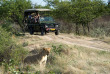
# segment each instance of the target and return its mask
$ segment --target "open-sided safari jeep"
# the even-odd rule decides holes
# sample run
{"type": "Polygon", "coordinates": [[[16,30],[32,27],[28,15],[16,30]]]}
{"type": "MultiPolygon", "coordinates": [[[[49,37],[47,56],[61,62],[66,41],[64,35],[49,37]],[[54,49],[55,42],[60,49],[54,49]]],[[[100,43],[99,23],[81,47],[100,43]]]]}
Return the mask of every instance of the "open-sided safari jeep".
{"type": "Polygon", "coordinates": [[[41,32],[41,35],[43,35],[50,32],[51,30],[51,32],[55,32],[55,35],[58,35],[59,33],[59,25],[57,22],[56,24],[54,20],[49,14],[51,13],[48,13],[52,11],[49,9],[28,9],[24,11],[24,18],[25,22],[27,25],[28,31],[29,29],[30,34],[33,34],[35,32],[41,32]]]}

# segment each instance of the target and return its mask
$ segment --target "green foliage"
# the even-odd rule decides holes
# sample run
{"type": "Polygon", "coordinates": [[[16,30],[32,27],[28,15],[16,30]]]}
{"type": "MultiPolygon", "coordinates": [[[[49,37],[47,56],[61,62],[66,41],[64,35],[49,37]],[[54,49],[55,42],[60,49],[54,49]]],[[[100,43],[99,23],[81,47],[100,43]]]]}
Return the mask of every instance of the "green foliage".
{"type": "Polygon", "coordinates": [[[8,32],[9,31],[15,34],[16,32],[17,34],[19,30],[15,28],[19,26],[22,27],[18,29],[23,29],[24,27],[25,26],[21,24],[23,24],[24,15],[23,17],[24,13],[24,10],[27,9],[32,8],[31,5],[31,1],[29,0],[2,0],[0,4],[0,17],[1,21],[0,22],[2,21],[3,23],[2,24],[0,23],[4,29],[5,28],[8,32]],[[16,21],[16,25],[15,23],[16,21]]]}
{"type": "Polygon", "coordinates": [[[8,20],[6,20],[1,24],[0,25],[1,27],[2,25],[2,28],[6,30],[6,31],[11,33],[12,34],[19,34],[21,31],[22,33],[22,31],[19,25],[8,20]]]}
{"type": "MultiPolygon", "coordinates": [[[[4,66],[4,73],[7,74],[27,74],[27,72],[25,72],[22,70],[26,69],[22,67],[21,64],[16,65],[14,60],[9,60],[9,63],[8,63],[5,61],[3,61],[2,66],[4,66]]],[[[26,67],[27,67],[27,66],[26,65],[26,67]]],[[[28,74],[29,74],[30,73],[28,73],[28,74]]]]}
{"type": "Polygon", "coordinates": [[[21,73],[21,72],[18,66],[20,66],[21,62],[23,62],[25,56],[28,52],[24,49],[23,48],[23,47],[19,45],[15,45],[17,44],[12,40],[11,35],[10,33],[9,33],[4,29],[0,27],[0,64],[1,62],[5,69],[5,72],[11,72],[9,73],[14,74],[19,73],[17,74],[21,73]]]}
{"type": "MultiPolygon", "coordinates": [[[[64,19],[68,21],[69,18],[69,21],[72,21],[76,23],[86,22],[84,23],[92,21],[92,19],[94,19],[96,17],[101,15],[101,12],[102,14],[105,10],[104,7],[105,7],[104,3],[101,1],[90,1],[82,0],[80,1],[76,1],[71,3],[71,2],[66,1],[62,1],[55,5],[58,5],[54,8],[57,8],[55,10],[56,12],[54,13],[58,16],[55,17],[58,18],[64,19]],[[61,14],[63,15],[58,15],[61,14]]],[[[55,0],[48,0],[50,1],[47,0],[47,2],[51,1],[52,4],[52,1],[53,1],[54,4],[54,1],[57,1],[55,0]]]]}
{"type": "Polygon", "coordinates": [[[28,46],[28,42],[24,42],[22,45],[23,47],[28,46]]]}
{"type": "Polygon", "coordinates": [[[8,72],[15,73],[13,74],[18,73],[20,72],[16,70],[19,68],[15,67],[14,60],[11,60],[10,58],[9,63],[8,63],[4,60],[2,64],[3,65],[5,69],[5,73],[8,72]]]}
{"type": "Polygon", "coordinates": [[[3,0],[1,4],[0,9],[1,10],[0,13],[0,18],[3,19],[12,19],[14,21],[19,23],[20,25],[22,22],[23,18],[24,10],[27,9],[31,8],[31,1],[30,0],[26,1],[28,0],[15,0],[17,1],[13,0],[3,0]]]}
{"type": "Polygon", "coordinates": [[[59,4],[59,0],[42,0],[47,3],[47,6],[54,7],[55,7],[59,4]]]}
{"type": "Polygon", "coordinates": [[[0,61],[3,61],[4,57],[6,59],[8,59],[9,56],[10,58],[9,53],[11,52],[12,44],[13,46],[13,41],[11,39],[10,34],[0,27],[0,57],[1,57],[0,61]]]}
{"type": "Polygon", "coordinates": [[[13,50],[12,51],[10,55],[13,60],[15,60],[15,64],[19,64],[21,61],[22,63],[25,57],[28,52],[24,49],[23,48],[22,46],[18,45],[14,47],[16,48],[13,50]]]}
{"type": "MultiPolygon", "coordinates": [[[[57,19],[63,20],[64,24],[65,23],[65,21],[68,26],[62,26],[60,27],[65,27],[67,28],[63,28],[64,31],[61,32],[63,32],[67,31],[67,33],[76,31],[76,33],[83,33],[81,32],[80,32],[80,28],[84,29],[82,30],[85,35],[89,34],[90,30],[90,26],[89,23],[94,19],[98,17],[106,14],[110,14],[110,5],[106,5],[102,0],[91,0],[93,1],[89,0],[61,0],[62,1],[58,0],[43,0],[48,4],[45,6],[43,6],[35,4],[35,8],[53,8],[53,12],[52,12],[54,17],[57,19]],[[70,28],[75,27],[75,29],[76,30],[72,30],[68,28],[72,27],[70,28]],[[64,29],[68,29],[71,31],[69,31],[64,29]],[[73,25],[68,24],[71,23],[73,23],[71,24],[73,25]],[[73,24],[74,23],[75,23],[75,26],[73,24]],[[80,26],[82,25],[83,27],[80,26]]],[[[28,9],[32,8],[32,4],[30,0],[2,0],[0,3],[0,19],[3,20],[7,20],[15,22],[17,22],[23,30],[24,26],[23,24],[22,26],[23,20],[24,10],[27,9],[28,9]]],[[[12,29],[13,24],[11,25],[3,25],[7,27],[9,31],[11,27],[12,29]]],[[[13,29],[14,32],[17,32],[15,31],[17,30],[13,29]]]]}
{"type": "Polygon", "coordinates": [[[96,28],[91,32],[90,33],[92,34],[89,34],[93,37],[102,37],[106,36],[106,33],[104,29],[102,28],[96,28]]]}
{"type": "Polygon", "coordinates": [[[37,8],[39,9],[40,8],[45,8],[50,9],[50,6],[47,5],[45,6],[35,4],[34,7],[34,8],[38,9],[37,8]]]}
{"type": "Polygon", "coordinates": [[[15,62],[17,64],[22,61],[24,57],[27,53],[27,51],[26,51],[21,47],[23,46],[17,45],[16,44],[12,39],[10,33],[6,32],[4,28],[3,30],[0,26],[0,59],[1,57],[0,62],[2,62],[4,60],[8,63],[10,59],[13,59],[15,62]]]}
{"type": "Polygon", "coordinates": [[[61,70],[57,69],[56,69],[49,71],[48,74],[62,74],[61,70]]]}
{"type": "Polygon", "coordinates": [[[3,21],[5,22],[1,24],[2,28],[4,28],[7,32],[11,32],[12,30],[12,23],[9,21],[3,21]]]}
{"type": "MultiPolygon", "coordinates": [[[[66,27],[68,30],[71,26],[75,26],[73,25],[68,24],[69,23],[73,23],[77,24],[75,25],[76,29],[75,27],[76,31],[76,34],[79,34],[80,32],[80,28],[81,26],[79,25],[82,25],[83,32],[86,36],[87,32],[89,35],[90,30],[90,26],[89,23],[94,19],[105,14],[107,14],[107,9],[109,10],[104,2],[100,0],[91,0],[93,1],[89,0],[77,0],[65,1],[49,0],[44,0],[48,3],[46,4],[50,4],[53,8],[54,6],[53,16],[57,19],[63,20],[64,24],[66,21],[68,26],[69,25],[70,25],[69,28],[63,24],[64,26],[61,27],[66,27]]],[[[71,32],[70,30],[69,32],[71,32]]]]}
{"type": "Polygon", "coordinates": [[[42,72],[39,71],[35,72],[35,74],[42,74],[40,73],[42,72]]]}
{"type": "Polygon", "coordinates": [[[52,45],[53,49],[53,52],[57,53],[55,54],[60,54],[62,50],[62,45],[57,46],[59,47],[52,45]]]}

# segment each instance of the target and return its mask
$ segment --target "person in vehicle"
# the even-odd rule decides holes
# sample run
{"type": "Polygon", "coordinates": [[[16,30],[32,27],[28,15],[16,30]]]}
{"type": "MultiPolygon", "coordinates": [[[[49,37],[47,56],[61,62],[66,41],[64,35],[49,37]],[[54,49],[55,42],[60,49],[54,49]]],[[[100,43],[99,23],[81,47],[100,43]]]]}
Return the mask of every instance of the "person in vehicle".
{"type": "Polygon", "coordinates": [[[28,22],[31,23],[32,16],[29,12],[28,17],[28,22]]]}
{"type": "Polygon", "coordinates": [[[39,23],[39,17],[40,17],[38,13],[36,13],[38,14],[34,16],[35,23],[39,23]]]}
{"type": "Polygon", "coordinates": [[[30,19],[31,19],[32,15],[30,13],[29,18],[30,19]]]}

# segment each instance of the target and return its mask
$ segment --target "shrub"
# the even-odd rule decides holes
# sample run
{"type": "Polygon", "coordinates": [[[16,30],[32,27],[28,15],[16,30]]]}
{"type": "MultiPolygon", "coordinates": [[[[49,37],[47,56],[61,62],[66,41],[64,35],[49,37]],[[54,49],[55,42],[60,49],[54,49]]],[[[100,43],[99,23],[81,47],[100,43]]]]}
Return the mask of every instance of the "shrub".
{"type": "Polygon", "coordinates": [[[58,45],[52,45],[52,49],[53,47],[52,51],[56,54],[64,54],[68,55],[69,51],[68,52],[68,47],[69,46],[60,44],[58,45]]]}
{"type": "Polygon", "coordinates": [[[58,47],[54,45],[52,45],[53,49],[53,52],[57,53],[55,54],[60,54],[62,50],[62,45],[59,45],[58,47]]]}
{"type": "Polygon", "coordinates": [[[22,45],[23,47],[28,46],[28,42],[24,42],[22,45]]]}
{"type": "Polygon", "coordinates": [[[1,57],[0,61],[3,61],[3,59],[7,59],[7,61],[10,56],[8,55],[12,52],[11,51],[13,45],[13,41],[12,41],[9,33],[7,32],[5,31],[7,30],[5,30],[0,27],[0,59],[1,57]]]}
{"type": "Polygon", "coordinates": [[[9,33],[4,29],[0,27],[0,59],[1,57],[0,61],[1,63],[4,59],[6,63],[7,62],[8,63],[10,59],[13,59],[14,60],[16,64],[21,61],[22,61],[24,56],[24,55],[28,52],[24,50],[22,46],[19,45],[15,45],[17,44],[12,40],[11,35],[10,33],[9,33]]]}
{"type": "Polygon", "coordinates": [[[18,68],[17,70],[16,67],[18,67],[19,69],[19,67],[24,59],[24,58],[27,53],[27,51],[23,49],[22,45],[16,45],[16,43],[12,40],[11,35],[11,34],[6,31],[6,30],[1,27],[0,28],[0,63],[2,63],[2,66],[3,64],[5,70],[3,70],[7,73],[10,72],[11,74],[20,73],[21,74],[21,73],[18,68]]]}
{"type": "Polygon", "coordinates": [[[106,33],[104,29],[102,28],[96,28],[89,34],[93,37],[102,37],[106,36],[106,33]]]}
{"type": "Polygon", "coordinates": [[[1,24],[0,24],[4,30],[5,29],[7,32],[11,32],[13,34],[20,34],[18,33],[22,32],[22,30],[19,25],[13,22],[11,22],[7,20],[6,20],[2,22],[5,22],[1,24]]]}

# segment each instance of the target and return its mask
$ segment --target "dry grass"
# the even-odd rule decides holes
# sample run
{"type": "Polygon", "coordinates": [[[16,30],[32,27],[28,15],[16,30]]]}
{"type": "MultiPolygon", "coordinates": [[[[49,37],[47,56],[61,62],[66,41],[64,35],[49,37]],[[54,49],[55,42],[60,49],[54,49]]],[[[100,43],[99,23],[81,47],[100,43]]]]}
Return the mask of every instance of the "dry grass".
{"type": "Polygon", "coordinates": [[[110,44],[110,37],[105,37],[103,40],[103,42],[110,44]]]}
{"type": "MultiPolygon", "coordinates": [[[[29,38],[28,40],[27,38],[29,45],[28,44],[27,48],[31,46],[34,50],[39,50],[39,48],[46,47],[50,47],[54,49],[52,46],[56,46],[57,50],[61,49],[61,51],[57,51],[61,54],[57,54],[54,50],[53,52],[53,49],[48,57],[48,59],[46,67],[44,71],[46,73],[51,73],[49,74],[53,73],[60,74],[60,73],[67,74],[96,74],[94,73],[99,74],[109,74],[110,72],[110,53],[105,51],[103,51],[87,48],[74,45],[75,46],[54,42],[40,42],[40,40],[35,44],[33,44],[37,41],[30,41],[33,40],[29,38]],[[57,48],[61,45],[63,46],[61,48],[57,48]]],[[[38,65],[37,65],[31,64],[33,65],[29,65],[33,68],[34,71],[32,72],[41,71],[38,65]]]]}
{"type": "Polygon", "coordinates": [[[4,67],[2,65],[0,68],[0,74],[4,74],[4,67]]]}
{"type": "Polygon", "coordinates": [[[51,61],[48,61],[47,68],[50,71],[57,73],[72,74],[88,74],[86,73],[91,74],[95,73],[98,74],[109,74],[110,72],[110,54],[109,52],[94,50],[95,49],[90,49],[78,46],[68,46],[69,54],[65,54],[64,52],[60,52],[62,53],[58,55],[53,52],[51,53],[49,57],[52,57],[48,59],[51,61]]]}
{"type": "MultiPolygon", "coordinates": [[[[28,36],[25,36],[24,39],[21,39],[24,37],[22,37],[17,40],[21,42],[19,43],[22,44],[24,42],[28,42],[28,46],[24,47],[26,48],[30,51],[35,50],[35,51],[39,51],[42,47],[49,47],[53,48],[51,52],[48,57],[48,61],[47,62],[46,67],[42,72],[42,68],[41,70],[39,66],[40,65],[34,64],[29,65],[30,69],[28,71],[33,74],[35,73],[39,74],[43,73],[52,74],[109,74],[110,72],[110,52],[102,51],[94,49],[84,47],[73,45],[67,45],[62,43],[52,42],[40,42],[40,38],[36,39],[36,36],[32,36],[35,37],[33,41],[32,40],[31,42],[32,38],[28,36]],[[56,48],[56,49],[53,47],[54,45],[56,48]],[[55,51],[55,50],[59,50],[60,51],[55,51]],[[23,41],[21,40],[25,40],[23,41]],[[25,38],[26,37],[28,38],[25,38]],[[62,47],[59,47],[60,46],[62,47]]],[[[1,68],[0,71],[2,71],[1,68]]]]}

